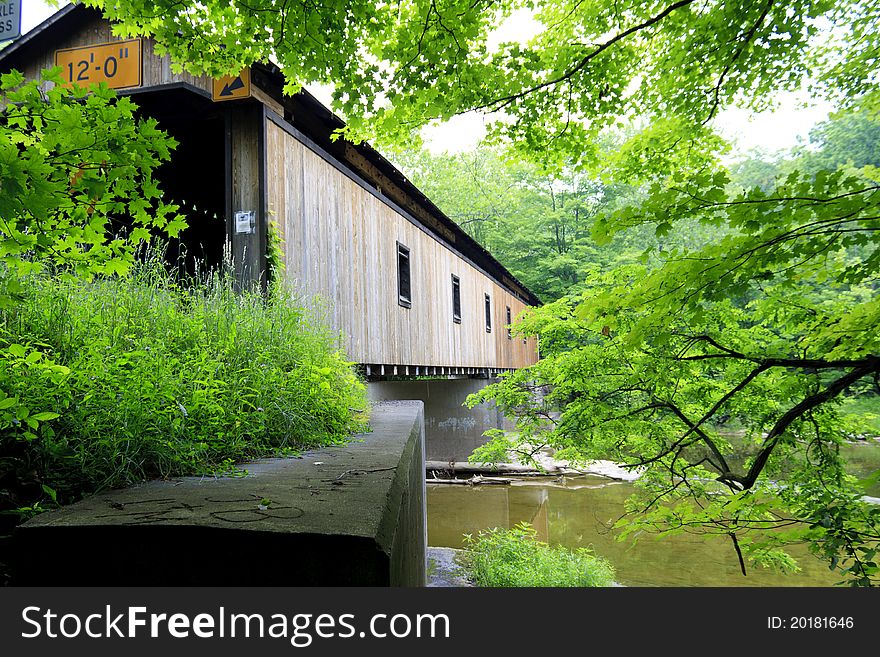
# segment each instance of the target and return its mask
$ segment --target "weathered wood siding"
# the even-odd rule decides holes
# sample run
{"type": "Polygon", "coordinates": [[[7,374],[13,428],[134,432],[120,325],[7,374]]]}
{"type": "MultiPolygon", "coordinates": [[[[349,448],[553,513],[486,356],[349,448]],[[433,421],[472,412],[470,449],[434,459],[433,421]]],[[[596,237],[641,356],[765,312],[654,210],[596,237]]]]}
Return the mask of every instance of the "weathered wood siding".
{"type": "Polygon", "coordinates": [[[490,368],[518,368],[536,362],[536,339],[507,338],[505,309],[510,306],[513,319],[528,306],[402,214],[389,203],[335,167],[328,156],[307,145],[294,132],[266,120],[267,211],[270,222],[275,220],[282,238],[286,279],[305,297],[321,296],[331,325],[346,335],[349,358],[363,364],[490,368]],[[412,307],[407,309],[398,304],[397,271],[397,241],[410,248],[412,307]],[[461,324],[454,323],[452,313],[452,274],[461,278],[461,324]],[[484,295],[492,297],[492,332],[485,330],[484,295]]]}
{"type": "MultiPolygon", "coordinates": [[[[52,46],[41,51],[35,56],[30,56],[22,71],[27,79],[37,78],[41,71],[55,66],[55,50],[114,42],[125,40],[112,35],[111,24],[97,14],[80,30],[66,34],[53,42],[52,46]]],[[[211,79],[206,76],[195,76],[186,72],[172,73],[170,56],[166,55],[161,57],[154,53],[155,44],[152,39],[145,39],[143,41],[142,60],[142,87],[147,87],[184,82],[211,94],[211,79]]]]}
{"type": "Polygon", "coordinates": [[[227,170],[227,236],[230,240],[232,262],[236,280],[243,287],[247,288],[256,283],[264,284],[266,280],[266,227],[263,191],[261,184],[263,160],[263,137],[264,122],[262,106],[254,104],[228,106],[226,110],[226,158],[231,163],[227,170]],[[238,233],[235,229],[235,216],[236,212],[253,212],[255,217],[255,231],[251,233],[238,233]]]}

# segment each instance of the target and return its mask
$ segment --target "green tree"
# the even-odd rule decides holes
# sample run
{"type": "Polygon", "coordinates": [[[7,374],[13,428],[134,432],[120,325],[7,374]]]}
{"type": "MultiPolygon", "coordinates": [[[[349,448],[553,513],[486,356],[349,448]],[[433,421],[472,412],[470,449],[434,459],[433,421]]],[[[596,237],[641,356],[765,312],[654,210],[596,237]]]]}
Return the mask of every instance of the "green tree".
{"type": "Polygon", "coordinates": [[[799,160],[795,163],[798,169],[810,172],[817,172],[824,169],[832,170],[846,166],[859,169],[869,166],[876,168],[880,166],[880,124],[875,113],[868,107],[856,107],[852,110],[839,113],[830,119],[819,124],[810,131],[809,140],[809,148],[798,149],[799,160]]]}
{"type": "Polygon", "coordinates": [[[677,188],[655,189],[636,215],[623,211],[626,222],[644,221],[663,226],[669,213],[724,223],[729,234],[704,248],[671,253],[654,266],[624,266],[593,278],[583,296],[563,300],[533,313],[520,330],[541,335],[542,361],[477,394],[473,402],[492,398],[517,419],[516,438],[500,437],[476,458],[501,455],[511,449],[527,455],[546,443],[575,459],[607,458],[645,469],[639,518],[626,518],[629,530],[721,532],[756,561],[786,563],[779,547],[791,541],[810,540],[815,549],[862,585],[877,579],[873,542],[879,538],[880,508],[862,502],[863,487],[846,473],[839,451],[843,441],[870,430],[840,413],[841,394],[877,379],[880,368],[877,337],[876,246],[878,187],[842,172],[813,180],[792,177],[769,195],[759,190],[729,195],[727,177],[718,175],[677,188]],[[722,431],[732,421],[742,428],[747,451],[742,455],[722,431]],[[534,396],[536,386],[546,387],[544,395],[534,396]],[[851,257],[855,247],[863,257],[851,257]]]}
{"type": "Polygon", "coordinates": [[[698,226],[716,237],[703,247],[690,244],[645,252],[645,263],[593,274],[584,293],[535,314],[525,326],[541,333],[544,360],[478,397],[494,396],[505,409],[520,414],[520,440],[551,443],[583,457],[606,456],[646,468],[639,516],[628,526],[720,532],[753,558],[783,565],[789,563],[778,548],[788,540],[806,540],[859,585],[877,579],[878,508],[862,503],[859,486],[844,473],[837,447],[852,431],[837,410],[841,394],[877,381],[880,370],[880,307],[875,288],[880,265],[877,175],[870,167],[820,165],[819,170],[792,170],[771,189],[736,189],[717,160],[724,146],[713,132],[713,120],[729,105],[768,109],[776,91],[797,89],[810,80],[815,93],[872,116],[880,105],[874,61],[880,44],[880,4],[874,0],[737,0],[733,2],[512,0],[489,4],[460,0],[415,0],[403,3],[292,3],[282,0],[177,2],[132,0],[88,0],[122,23],[120,33],[151,33],[184,67],[218,74],[274,55],[288,77],[289,89],[313,81],[335,83],[335,106],[347,117],[352,138],[380,135],[401,141],[427,122],[470,110],[496,111],[492,134],[549,170],[604,176],[603,181],[645,185],[641,203],[603,213],[593,221],[592,234],[601,244],[626,231],[646,226],[661,240],[698,226]],[[529,42],[492,43],[493,27],[519,9],[528,9],[541,29],[529,42]],[[737,416],[755,446],[740,464],[713,422],[737,416]],[[613,155],[607,152],[603,133],[636,116],[639,123],[613,155]],[[533,382],[550,385],[545,397],[533,397],[533,382]]]}
{"type": "Polygon", "coordinates": [[[494,125],[524,150],[554,162],[565,156],[579,162],[596,162],[603,156],[599,134],[626,116],[646,117],[653,144],[667,147],[664,152],[640,152],[644,160],[668,162],[693,159],[696,150],[691,137],[709,135],[706,124],[733,101],[759,110],[771,104],[771,91],[798,89],[806,79],[818,80],[817,90],[834,99],[856,98],[875,84],[872,62],[880,37],[876,32],[877,4],[870,0],[737,0],[733,2],[610,0],[585,4],[576,0],[506,0],[490,3],[461,0],[412,0],[400,3],[349,2],[345,3],[269,0],[180,2],[176,0],[86,0],[118,24],[119,34],[154,34],[161,52],[170,52],[177,64],[194,72],[229,73],[255,61],[275,57],[293,88],[312,82],[334,83],[335,108],[346,116],[354,135],[401,135],[429,121],[472,110],[503,110],[494,125]],[[496,25],[523,9],[530,12],[540,29],[528,43],[492,41],[496,25]]]}
{"type": "Polygon", "coordinates": [[[26,82],[21,72],[13,71],[0,77],[0,208],[0,303],[11,303],[19,277],[52,265],[79,275],[121,273],[131,264],[133,252],[142,240],[149,239],[151,229],[160,229],[173,237],[185,226],[175,207],[161,202],[161,194],[153,175],[154,169],[169,158],[175,142],[157,128],[156,120],[135,117],[136,106],[127,98],[116,98],[115,92],[104,87],[83,88],[62,86],[61,77],[47,71],[44,78],[26,82]]]}

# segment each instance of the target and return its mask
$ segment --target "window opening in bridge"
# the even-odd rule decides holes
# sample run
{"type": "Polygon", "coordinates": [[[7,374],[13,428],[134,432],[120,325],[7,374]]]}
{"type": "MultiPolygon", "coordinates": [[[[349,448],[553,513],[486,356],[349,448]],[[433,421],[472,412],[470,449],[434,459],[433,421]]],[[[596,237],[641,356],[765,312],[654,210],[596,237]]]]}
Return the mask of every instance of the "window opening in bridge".
{"type": "Polygon", "coordinates": [[[512,339],[512,330],[511,326],[512,322],[511,313],[511,309],[508,305],[506,308],[507,338],[510,340],[512,339]]]}
{"type": "Polygon", "coordinates": [[[485,294],[485,313],[486,331],[490,333],[492,329],[491,312],[491,300],[489,294],[485,294]]]}
{"type": "Polygon", "coordinates": [[[411,308],[411,287],[410,264],[410,249],[398,242],[397,247],[398,279],[398,301],[400,305],[406,308],[411,308]]]}
{"type": "Polygon", "coordinates": [[[460,278],[453,274],[452,277],[452,314],[453,322],[460,324],[461,322],[461,309],[460,286],[460,278]]]}

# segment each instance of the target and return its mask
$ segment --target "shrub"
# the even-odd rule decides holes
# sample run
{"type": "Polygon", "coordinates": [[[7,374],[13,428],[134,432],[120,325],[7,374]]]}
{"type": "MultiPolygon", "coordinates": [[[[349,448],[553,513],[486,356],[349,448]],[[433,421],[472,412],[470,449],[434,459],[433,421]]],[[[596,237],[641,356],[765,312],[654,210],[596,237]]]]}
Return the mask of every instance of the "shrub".
{"type": "Polygon", "coordinates": [[[573,552],[562,546],[552,546],[538,540],[536,530],[526,523],[521,523],[510,529],[494,529],[482,531],[475,537],[467,535],[465,551],[460,558],[461,564],[475,585],[486,587],[588,587],[609,586],[613,583],[614,569],[606,559],[594,555],[589,549],[580,548],[573,552]]]}
{"type": "Polygon", "coordinates": [[[9,509],[51,500],[67,503],[89,492],[157,477],[230,472],[235,462],[346,441],[347,436],[364,428],[365,388],[338,348],[338,337],[288,295],[278,290],[267,299],[258,293],[236,292],[231,281],[216,277],[204,283],[182,286],[169,276],[157,260],[138,265],[129,277],[96,279],[90,282],[45,276],[29,280],[22,301],[0,313],[0,496],[0,506],[9,509]]]}

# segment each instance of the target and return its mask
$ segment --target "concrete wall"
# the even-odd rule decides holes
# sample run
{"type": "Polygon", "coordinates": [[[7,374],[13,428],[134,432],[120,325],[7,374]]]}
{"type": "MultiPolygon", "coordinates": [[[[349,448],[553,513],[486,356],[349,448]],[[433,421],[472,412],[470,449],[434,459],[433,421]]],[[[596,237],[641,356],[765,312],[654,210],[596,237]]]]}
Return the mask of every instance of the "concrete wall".
{"type": "Polygon", "coordinates": [[[466,408],[463,404],[468,395],[477,392],[494,381],[493,379],[450,378],[444,379],[398,381],[377,381],[368,384],[368,394],[371,401],[378,402],[389,400],[422,400],[425,408],[425,440],[427,460],[454,461],[465,461],[475,448],[487,442],[482,432],[492,428],[512,429],[510,424],[493,404],[483,404],[472,409],[466,408]]]}
{"type": "Polygon", "coordinates": [[[97,494],[74,505],[40,515],[19,527],[13,538],[12,584],[17,585],[107,585],[111,586],[190,585],[325,586],[329,585],[424,586],[426,579],[426,527],[423,405],[418,402],[400,402],[375,406],[371,420],[373,432],[357,436],[352,444],[308,452],[296,459],[271,459],[247,464],[248,476],[236,478],[186,478],[174,481],[156,481],[126,489],[97,494]],[[270,500],[266,509],[259,508],[263,498],[270,500]]]}

